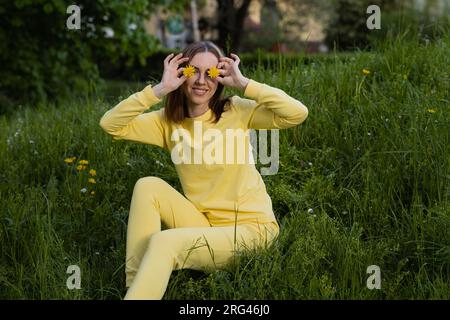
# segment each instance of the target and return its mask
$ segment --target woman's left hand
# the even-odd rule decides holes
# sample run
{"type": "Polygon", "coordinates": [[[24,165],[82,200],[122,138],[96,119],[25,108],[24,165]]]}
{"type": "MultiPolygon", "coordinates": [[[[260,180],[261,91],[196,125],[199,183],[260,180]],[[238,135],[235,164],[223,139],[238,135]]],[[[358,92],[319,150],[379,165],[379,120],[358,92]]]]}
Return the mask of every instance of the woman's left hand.
{"type": "Polygon", "coordinates": [[[220,57],[218,66],[217,67],[220,71],[221,76],[217,77],[218,82],[225,86],[229,86],[230,87],[239,89],[244,91],[249,81],[249,79],[243,76],[241,72],[238,67],[240,60],[238,56],[232,53],[230,54],[233,59],[226,57],[220,57]]]}

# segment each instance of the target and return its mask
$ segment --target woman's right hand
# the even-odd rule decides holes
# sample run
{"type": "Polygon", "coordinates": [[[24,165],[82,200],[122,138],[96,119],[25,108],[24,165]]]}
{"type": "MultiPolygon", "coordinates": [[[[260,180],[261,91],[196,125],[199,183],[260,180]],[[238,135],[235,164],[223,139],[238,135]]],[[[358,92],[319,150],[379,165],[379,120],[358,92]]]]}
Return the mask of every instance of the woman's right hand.
{"type": "Polygon", "coordinates": [[[185,68],[179,68],[179,65],[189,60],[189,58],[187,57],[182,58],[182,53],[180,53],[174,57],[172,53],[164,59],[164,70],[161,82],[154,87],[155,94],[160,98],[165,95],[172,91],[176,90],[179,86],[183,84],[187,77],[182,74],[184,69],[185,68]]]}

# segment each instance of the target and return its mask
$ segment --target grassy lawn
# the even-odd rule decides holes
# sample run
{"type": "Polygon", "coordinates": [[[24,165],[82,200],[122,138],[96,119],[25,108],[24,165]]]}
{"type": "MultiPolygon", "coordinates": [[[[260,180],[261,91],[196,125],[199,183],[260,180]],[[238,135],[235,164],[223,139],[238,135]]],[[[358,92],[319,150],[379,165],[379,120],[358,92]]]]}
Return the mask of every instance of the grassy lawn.
{"type": "MultiPolygon", "coordinates": [[[[449,74],[450,41],[449,37],[428,44],[419,40],[389,39],[373,53],[356,53],[350,58],[315,63],[288,65],[281,63],[269,70],[258,68],[244,71],[245,76],[284,90],[309,108],[309,118],[300,126],[280,131],[280,167],[277,175],[263,176],[281,227],[280,238],[265,251],[248,252],[227,269],[207,274],[189,270],[173,272],[165,299],[450,299],[449,120],[450,107],[449,74]],[[369,265],[378,265],[381,271],[381,290],[369,290],[366,285],[369,265]]],[[[145,85],[115,82],[93,94],[79,94],[62,105],[42,105],[18,108],[12,116],[0,118],[0,299],[121,299],[125,293],[124,266],[127,216],[134,184],[142,176],[159,176],[181,191],[180,185],[169,154],[157,147],[125,141],[114,142],[99,126],[100,117],[122,99],[145,85]],[[78,265],[81,270],[81,290],[68,290],[66,285],[68,265],[78,265]],[[86,170],[76,171],[77,163],[68,164],[63,160],[70,157],[89,161],[86,170]],[[90,169],[96,170],[95,185],[88,182],[90,169]]]]}

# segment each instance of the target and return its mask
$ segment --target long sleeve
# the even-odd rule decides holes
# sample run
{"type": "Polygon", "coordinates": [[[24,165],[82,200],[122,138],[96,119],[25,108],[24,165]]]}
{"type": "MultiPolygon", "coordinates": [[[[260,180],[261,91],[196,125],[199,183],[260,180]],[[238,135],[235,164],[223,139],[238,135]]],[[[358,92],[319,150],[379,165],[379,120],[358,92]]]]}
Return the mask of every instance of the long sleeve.
{"type": "Polygon", "coordinates": [[[235,103],[243,114],[243,121],[247,124],[248,128],[259,129],[283,129],[292,127],[304,122],[308,115],[308,109],[303,103],[290,96],[280,89],[250,79],[250,80],[244,92],[244,96],[251,99],[242,98],[235,96],[235,103]]]}
{"type": "Polygon", "coordinates": [[[149,144],[156,145],[166,149],[164,137],[163,113],[161,109],[146,113],[143,113],[152,106],[158,103],[162,100],[155,95],[151,85],[147,85],[142,91],[133,94],[116,105],[116,106],[105,113],[100,120],[99,124],[105,132],[113,136],[114,141],[124,139],[149,144]]]}

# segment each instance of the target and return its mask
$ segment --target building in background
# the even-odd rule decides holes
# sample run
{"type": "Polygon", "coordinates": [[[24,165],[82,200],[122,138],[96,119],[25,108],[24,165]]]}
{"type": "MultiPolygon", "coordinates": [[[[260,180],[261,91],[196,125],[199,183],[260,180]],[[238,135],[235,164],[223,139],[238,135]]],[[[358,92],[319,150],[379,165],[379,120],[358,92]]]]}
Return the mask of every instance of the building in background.
{"type": "MultiPolygon", "coordinates": [[[[255,48],[263,48],[269,51],[284,52],[291,51],[326,52],[329,50],[324,43],[326,36],[325,32],[329,15],[327,11],[321,11],[320,14],[315,13],[311,3],[307,4],[299,0],[252,0],[244,23],[243,34],[244,39],[241,44],[241,51],[249,51],[255,48]]],[[[191,6],[182,14],[171,13],[161,7],[145,24],[147,32],[158,37],[165,48],[181,48],[195,40],[194,34],[195,26],[192,9],[194,7],[199,40],[218,40],[218,31],[216,27],[217,15],[217,0],[201,0],[202,6],[197,5],[201,1],[191,0],[191,6]]],[[[414,0],[407,3],[424,13],[436,16],[443,12],[449,12],[449,0],[414,0]]]]}
{"type": "MultiPolygon", "coordinates": [[[[158,37],[164,47],[171,48],[181,48],[194,41],[192,17],[192,10],[186,10],[182,15],[168,12],[165,8],[159,8],[157,12],[147,21],[145,25],[147,32],[158,37]]],[[[305,22],[300,29],[300,25],[287,25],[280,28],[281,32],[288,32],[290,37],[283,37],[288,40],[276,41],[271,48],[272,51],[287,51],[287,44],[282,41],[295,42],[303,42],[307,41],[321,44],[324,38],[323,27],[320,21],[311,16],[302,18],[305,22]]],[[[205,0],[203,6],[197,7],[198,27],[201,40],[216,40],[218,36],[218,32],[215,27],[215,23],[217,15],[217,0],[205,0]]],[[[253,0],[250,5],[247,16],[244,23],[244,29],[246,33],[252,33],[257,35],[264,31],[263,10],[263,5],[266,1],[258,0],[253,0]]],[[[276,23],[280,25],[284,23],[289,24],[289,21],[299,18],[299,12],[291,5],[292,1],[281,1],[276,1],[277,9],[281,18],[277,19],[276,23]]],[[[247,49],[244,43],[243,49],[247,49]]],[[[253,42],[250,47],[254,48],[253,42]]],[[[262,41],[267,39],[260,38],[262,41]]]]}

